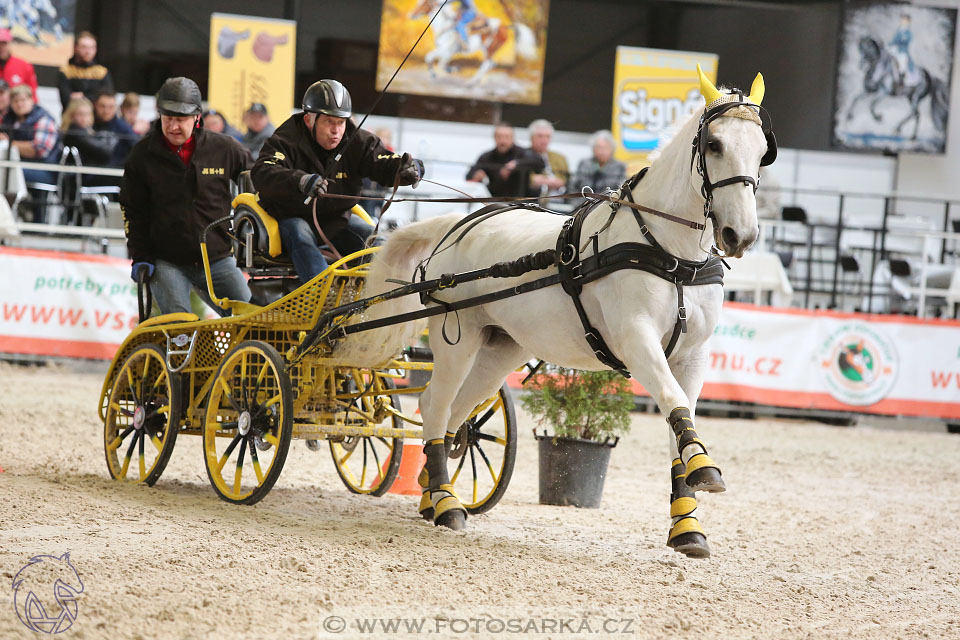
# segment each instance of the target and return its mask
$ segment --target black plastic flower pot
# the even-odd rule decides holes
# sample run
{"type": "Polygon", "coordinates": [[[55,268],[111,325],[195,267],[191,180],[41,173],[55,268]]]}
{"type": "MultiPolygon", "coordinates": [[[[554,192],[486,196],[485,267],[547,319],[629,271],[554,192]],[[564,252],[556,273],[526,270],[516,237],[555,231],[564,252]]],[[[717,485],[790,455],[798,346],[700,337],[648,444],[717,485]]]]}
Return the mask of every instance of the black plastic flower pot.
{"type": "Polygon", "coordinates": [[[574,438],[554,437],[545,434],[541,435],[533,432],[539,444],[539,504],[599,508],[611,450],[618,443],[619,439],[601,442],[574,438]]]}

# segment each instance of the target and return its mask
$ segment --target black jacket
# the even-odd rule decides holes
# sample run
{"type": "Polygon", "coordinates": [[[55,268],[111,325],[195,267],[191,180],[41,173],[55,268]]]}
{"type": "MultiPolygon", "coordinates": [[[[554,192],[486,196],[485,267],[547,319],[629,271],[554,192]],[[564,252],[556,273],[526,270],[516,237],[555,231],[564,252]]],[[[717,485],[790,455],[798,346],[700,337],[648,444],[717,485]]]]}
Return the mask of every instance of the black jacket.
{"type": "MultiPolygon", "coordinates": [[[[249,153],[233,138],[199,128],[195,129],[196,145],[188,165],[184,165],[178,156],[166,144],[158,121],[148,133],[135,145],[126,162],[119,199],[123,212],[129,253],[134,262],[152,262],[158,258],[180,265],[201,264],[200,235],[207,224],[231,212],[231,180],[237,181],[240,172],[249,168],[251,163],[249,153]]],[[[232,251],[226,223],[213,228],[207,235],[208,253],[211,261],[227,256],[232,251]]]]}
{"type": "Polygon", "coordinates": [[[502,154],[495,148],[482,154],[468,172],[466,177],[469,181],[477,170],[483,170],[489,178],[488,188],[492,197],[511,197],[528,195],[528,185],[531,173],[540,173],[544,171],[545,165],[542,157],[530,150],[515,145],[502,154]],[[505,164],[516,159],[517,165],[505,180],[500,174],[500,170],[505,164]]]}
{"type": "Polygon", "coordinates": [[[86,166],[107,166],[110,162],[115,144],[115,140],[108,135],[101,134],[93,129],[85,129],[73,123],[64,133],[62,138],[65,146],[76,147],[79,152],[82,164],[86,166]]]}
{"type": "Polygon", "coordinates": [[[85,63],[73,57],[59,69],[57,81],[62,107],[66,109],[72,92],[82,92],[91,102],[95,101],[97,94],[101,92],[113,92],[114,88],[113,81],[108,69],[97,62],[85,63]]]}
{"type": "MultiPolygon", "coordinates": [[[[312,206],[304,204],[304,198],[299,189],[299,180],[306,174],[323,174],[328,159],[342,148],[347,140],[358,129],[348,119],[344,136],[337,149],[327,152],[314,141],[304,122],[304,113],[299,113],[286,120],[264,144],[252,170],[251,176],[265,210],[276,218],[299,217],[312,222],[312,206]]],[[[360,193],[363,178],[369,178],[383,185],[392,185],[401,166],[401,156],[387,149],[377,136],[364,130],[359,130],[338,164],[332,177],[328,177],[327,193],[356,196],[360,193]]],[[[317,218],[326,235],[330,235],[345,227],[350,215],[349,209],[360,201],[355,200],[328,198],[319,198],[317,202],[317,218]]]]}

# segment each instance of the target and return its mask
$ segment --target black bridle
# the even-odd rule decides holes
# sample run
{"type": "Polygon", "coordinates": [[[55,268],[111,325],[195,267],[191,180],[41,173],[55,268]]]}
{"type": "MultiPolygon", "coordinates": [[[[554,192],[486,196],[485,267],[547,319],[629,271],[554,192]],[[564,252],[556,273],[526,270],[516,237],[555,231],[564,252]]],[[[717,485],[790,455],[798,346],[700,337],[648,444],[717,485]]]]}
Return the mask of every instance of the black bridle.
{"type": "Polygon", "coordinates": [[[716,229],[716,221],[713,211],[713,193],[716,189],[726,186],[740,184],[753,187],[755,194],[759,185],[759,175],[739,175],[712,182],[709,176],[706,160],[710,123],[726,114],[730,110],[741,107],[749,109],[755,109],[761,122],[760,125],[767,143],[767,149],[760,161],[760,167],[772,164],[777,157],[777,146],[769,113],[761,106],[744,100],[742,92],[738,90],[733,90],[738,99],[728,102],[724,102],[705,110],[700,119],[696,135],[692,143],[691,170],[695,162],[697,173],[702,178],[701,194],[704,199],[704,218],[712,219],[716,229]]]}

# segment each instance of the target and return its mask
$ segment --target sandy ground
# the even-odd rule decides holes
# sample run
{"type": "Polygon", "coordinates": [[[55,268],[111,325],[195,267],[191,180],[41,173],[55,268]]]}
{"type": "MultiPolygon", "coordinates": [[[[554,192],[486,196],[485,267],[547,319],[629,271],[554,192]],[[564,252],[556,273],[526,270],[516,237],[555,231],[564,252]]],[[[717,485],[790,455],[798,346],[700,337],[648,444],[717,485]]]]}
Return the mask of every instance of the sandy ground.
{"type": "Polygon", "coordinates": [[[536,450],[529,417],[521,415],[519,458],[511,487],[501,504],[460,533],[435,528],[416,517],[414,497],[391,495],[375,498],[350,494],[340,483],[325,447],[317,454],[295,441],[277,487],[256,507],[236,507],[220,501],[208,485],[197,437],[183,437],[157,487],[121,486],[107,478],[95,408],[102,375],[52,367],[0,367],[0,585],[0,638],[32,637],[16,618],[10,580],[32,555],[68,552],[84,586],[76,621],[63,638],[111,638],[522,637],[506,630],[524,628],[536,637],[731,638],[960,638],[960,556],[957,552],[960,505],[955,493],[960,437],[945,433],[832,427],[800,421],[700,419],[699,429],[724,471],[728,492],[701,498],[701,517],[715,555],[707,560],[687,559],[666,548],[668,484],[665,423],[657,416],[635,413],[632,432],[614,451],[601,510],[538,506],[536,450]],[[374,617],[429,618],[421,634],[361,632],[351,620],[374,617]],[[352,626],[337,635],[340,618],[352,626]]]}

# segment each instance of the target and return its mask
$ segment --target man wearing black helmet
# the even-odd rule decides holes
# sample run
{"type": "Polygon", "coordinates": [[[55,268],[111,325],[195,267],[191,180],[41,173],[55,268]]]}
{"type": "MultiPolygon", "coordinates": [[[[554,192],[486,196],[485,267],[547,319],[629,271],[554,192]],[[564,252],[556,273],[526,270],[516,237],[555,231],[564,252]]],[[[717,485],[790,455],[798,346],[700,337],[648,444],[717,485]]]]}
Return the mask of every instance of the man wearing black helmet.
{"type": "Polygon", "coordinates": [[[310,86],[304,95],[302,105],[303,113],[295,114],[285,121],[265,143],[257,159],[251,175],[264,208],[278,219],[282,246],[293,262],[300,280],[305,283],[329,266],[319,249],[324,242],[315,228],[312,205],[304,200],[316,198],[316,220],[325,236],[342,255],[362,249],[374,227],[352,216],[350,210],[359,200],[318,197],[326,193],[353,196],[360,193],[363,177],[391,187],[399,177],[399,184],[416,186],[423,175],[423,165],[421,161],[389,151],[375,134],[357,128],[351,120],[352,106],[351,96],[342,84],[334,80],[321,80],[310,86]]]}
{"type": "MultiPolygon", "coordinates": [[[[133,148],[126,162],[119,199],[123,210],[128,249],[133,262],[131,277],[136,281],[141,270],[145,270],[161,313],[190,312],[190,291],[195,288],[201,297],[223,316],[228,312],[213,305],[208,296],[199,243],[204,228],[213,221],[229,214],[231,206],[231,180],[237,180],[240,172],[250,167],[250,155],[234,138],[203,130],[201,116],[201,93],[195,82],[185,77],[168,78],[155,97],[160,119],[133,148]]],[[[249,301],[251,293],[231,251],[227,225],[221,224],[207,232],[206,239],[215,295],[233,300],[249,301]]]]}

